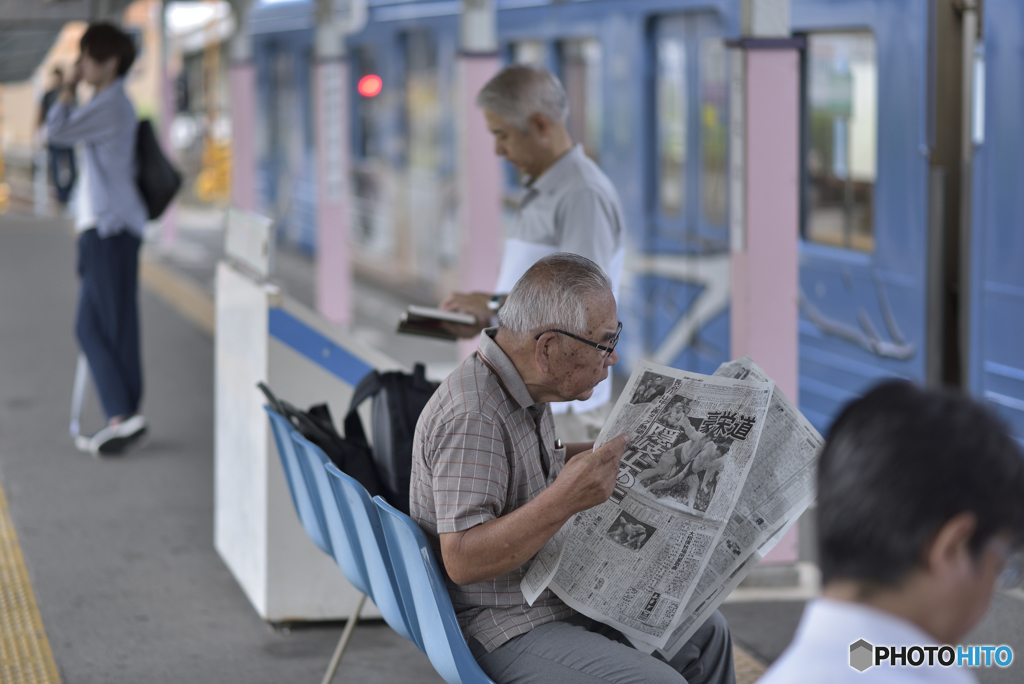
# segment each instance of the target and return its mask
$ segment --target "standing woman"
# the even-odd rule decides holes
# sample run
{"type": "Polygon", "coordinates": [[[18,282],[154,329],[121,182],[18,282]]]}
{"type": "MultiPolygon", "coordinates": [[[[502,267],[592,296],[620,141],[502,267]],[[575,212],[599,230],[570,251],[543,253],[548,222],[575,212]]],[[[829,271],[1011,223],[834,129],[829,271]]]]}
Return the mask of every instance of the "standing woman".
{"type": "Polygon", "coordinates": [[[78,265],[81,286],[75,326],[76,337],[88,361],[108,423],[92,437],[77,437],[76,446],[95,455],[117,455],[146,433],[146,420],[138,412],[142,388],[137,290],[138,256],[147,212],[136,184],[135,144],[137,123],[134,108],[124,92],[124,77],[135,59],[135,48],[129,36],[110,23],[91,24],[80,40],[80,55],[72,75],[46,119],[48,137],[52,144],[69,145],[84,143],[85,181],[79,210],[78,265]],[[85,106],[75,107],[75,90],[80,79],[94,87],[93,98],[85,106]]]}

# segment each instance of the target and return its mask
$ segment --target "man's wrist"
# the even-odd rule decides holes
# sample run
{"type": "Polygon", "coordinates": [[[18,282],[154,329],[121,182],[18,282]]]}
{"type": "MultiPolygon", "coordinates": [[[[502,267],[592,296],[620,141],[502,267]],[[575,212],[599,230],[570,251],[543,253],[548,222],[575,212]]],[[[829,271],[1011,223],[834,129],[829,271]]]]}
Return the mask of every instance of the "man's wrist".
{"type": "Polygon", "coordinates": [[[493,314],[497,314],[497,313],[503,305],[507,296],[504,294],[495,294],[487,301],[487,307],[493,314]]]}

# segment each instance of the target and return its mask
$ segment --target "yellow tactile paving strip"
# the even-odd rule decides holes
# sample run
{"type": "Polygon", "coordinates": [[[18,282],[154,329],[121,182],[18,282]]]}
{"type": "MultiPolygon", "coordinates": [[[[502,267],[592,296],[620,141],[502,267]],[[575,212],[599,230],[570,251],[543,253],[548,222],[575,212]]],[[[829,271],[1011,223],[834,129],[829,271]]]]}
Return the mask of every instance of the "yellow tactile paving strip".
{"type": "Polygon", "coordinates": [[[0,486],[0,682],[7,684],[59,684],[60,679],[35,599],[22,553],[10,515],[6,498],[0,486]]]}
{"type": "Polygon", "coordinates": [[[174,270],[154,259],[144,256],[140,261],[140,278],[143,285],[205,333],[213,337],[215,326],[215,311],[213,298],[191,280],[178,274],[174,270]]]}
{"type": "Polygon", "coordinates": [[[754,684],[761,676],[765,672],[766,667],[745,651],[739,647],[734,645],[733,649],[734,653],[734,664],[737,684],[754,684]]]}

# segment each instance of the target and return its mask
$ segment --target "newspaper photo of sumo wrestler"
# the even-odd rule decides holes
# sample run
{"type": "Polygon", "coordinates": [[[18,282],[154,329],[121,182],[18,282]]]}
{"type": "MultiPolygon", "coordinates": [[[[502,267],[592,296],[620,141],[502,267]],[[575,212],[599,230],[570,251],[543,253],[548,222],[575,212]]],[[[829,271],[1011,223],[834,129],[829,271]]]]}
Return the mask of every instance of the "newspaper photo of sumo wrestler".
{"type": "MultiPolygon", "coordinates": [[[[655,420],[660,425],[679,431],[672,447],[653,458],[654,464],[639,473],[636,479],[640,486],[659,498],[672,498],[696,515],[704,515],[716,490],[719,474],[724,468],[734,437],[724,434],[714,435],[713,429],[714,425],[701,418],[689,416],[690,399],[677,395],[671,399],[663,411],[655,420]]],[[[744,439],[753,423],[752,418],[746,419],[744,439]]]]}

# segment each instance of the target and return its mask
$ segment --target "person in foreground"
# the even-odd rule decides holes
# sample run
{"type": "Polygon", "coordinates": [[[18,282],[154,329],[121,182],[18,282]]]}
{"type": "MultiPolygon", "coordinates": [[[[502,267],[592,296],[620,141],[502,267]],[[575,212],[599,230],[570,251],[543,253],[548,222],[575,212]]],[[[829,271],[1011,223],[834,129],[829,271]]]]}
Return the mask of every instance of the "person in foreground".
{"type": "Polygon", "coordinates": [[[808,604],[793,642],[761,680],[762,684],[869,682],[930,682],[967,683],[976,681],[966,668],[941,666],[937,657],[916,667],[900,661],[883,661],[860,673],[851,662],[851,646],[862,639],[872,646],[896,647],[957,645],[985,614],[996,586],[1019,575],[1020,550],[1024,528],[1024,457],[1001,423],[973,400],[951,391],[926,390],[904,382],[887,382],[846,407],[834,423],[821,456],[818,475],[818,543],[824,596],[808,604]]]}
{"type": "Polygon", "coordinates": [[[139,322],[137,299],[138,255],[148,213],[136,184],[135,146],[137,123],[134,109],[124,90],[124,78],[135,59],[135,49],[129,36],[112,24],[91,24],[80,39],[81,55],[57,102],[50,109],[45,120],[50,144],[70,146],[84,142],[85,173],[78,219],[78,269],[81,285],[74,332],[87,359],[108,422],[106,427],[91,437],[79,436],[75,446],[94,455],[115,455],[137,440],[146,432],[146,421],[138,411],[142,393],[139,322]],[[75,107],[75,93],[80,79],[93,87],[93,97],[85,106],[75,107]]]}
{"type": "Polygon", "coordinates": [[[575,254],[557,253],[538,260],[515,284],[499,313],[499,326],[481,332],[478,350],[443,382],[421,415],[415,432],[410,504],[411,516],[424,529],[439,555],[457,616],[471,650],[484,671],[496,682],[626,682],[725,683],[734,681],[731,636],[723,617],[716,612],[669,663],[631,648],[619,632],[574,612],[548,590],[530,606],[519,588],[532,558],[571,516],[606,501],[612,492],[627,439],[623,434],[595,450],[592,443],[559,444],[556,439],[549,403],[587,398],[619,358],[614,350],[621,330],[609,278],[593,261],[575,254]]]}

